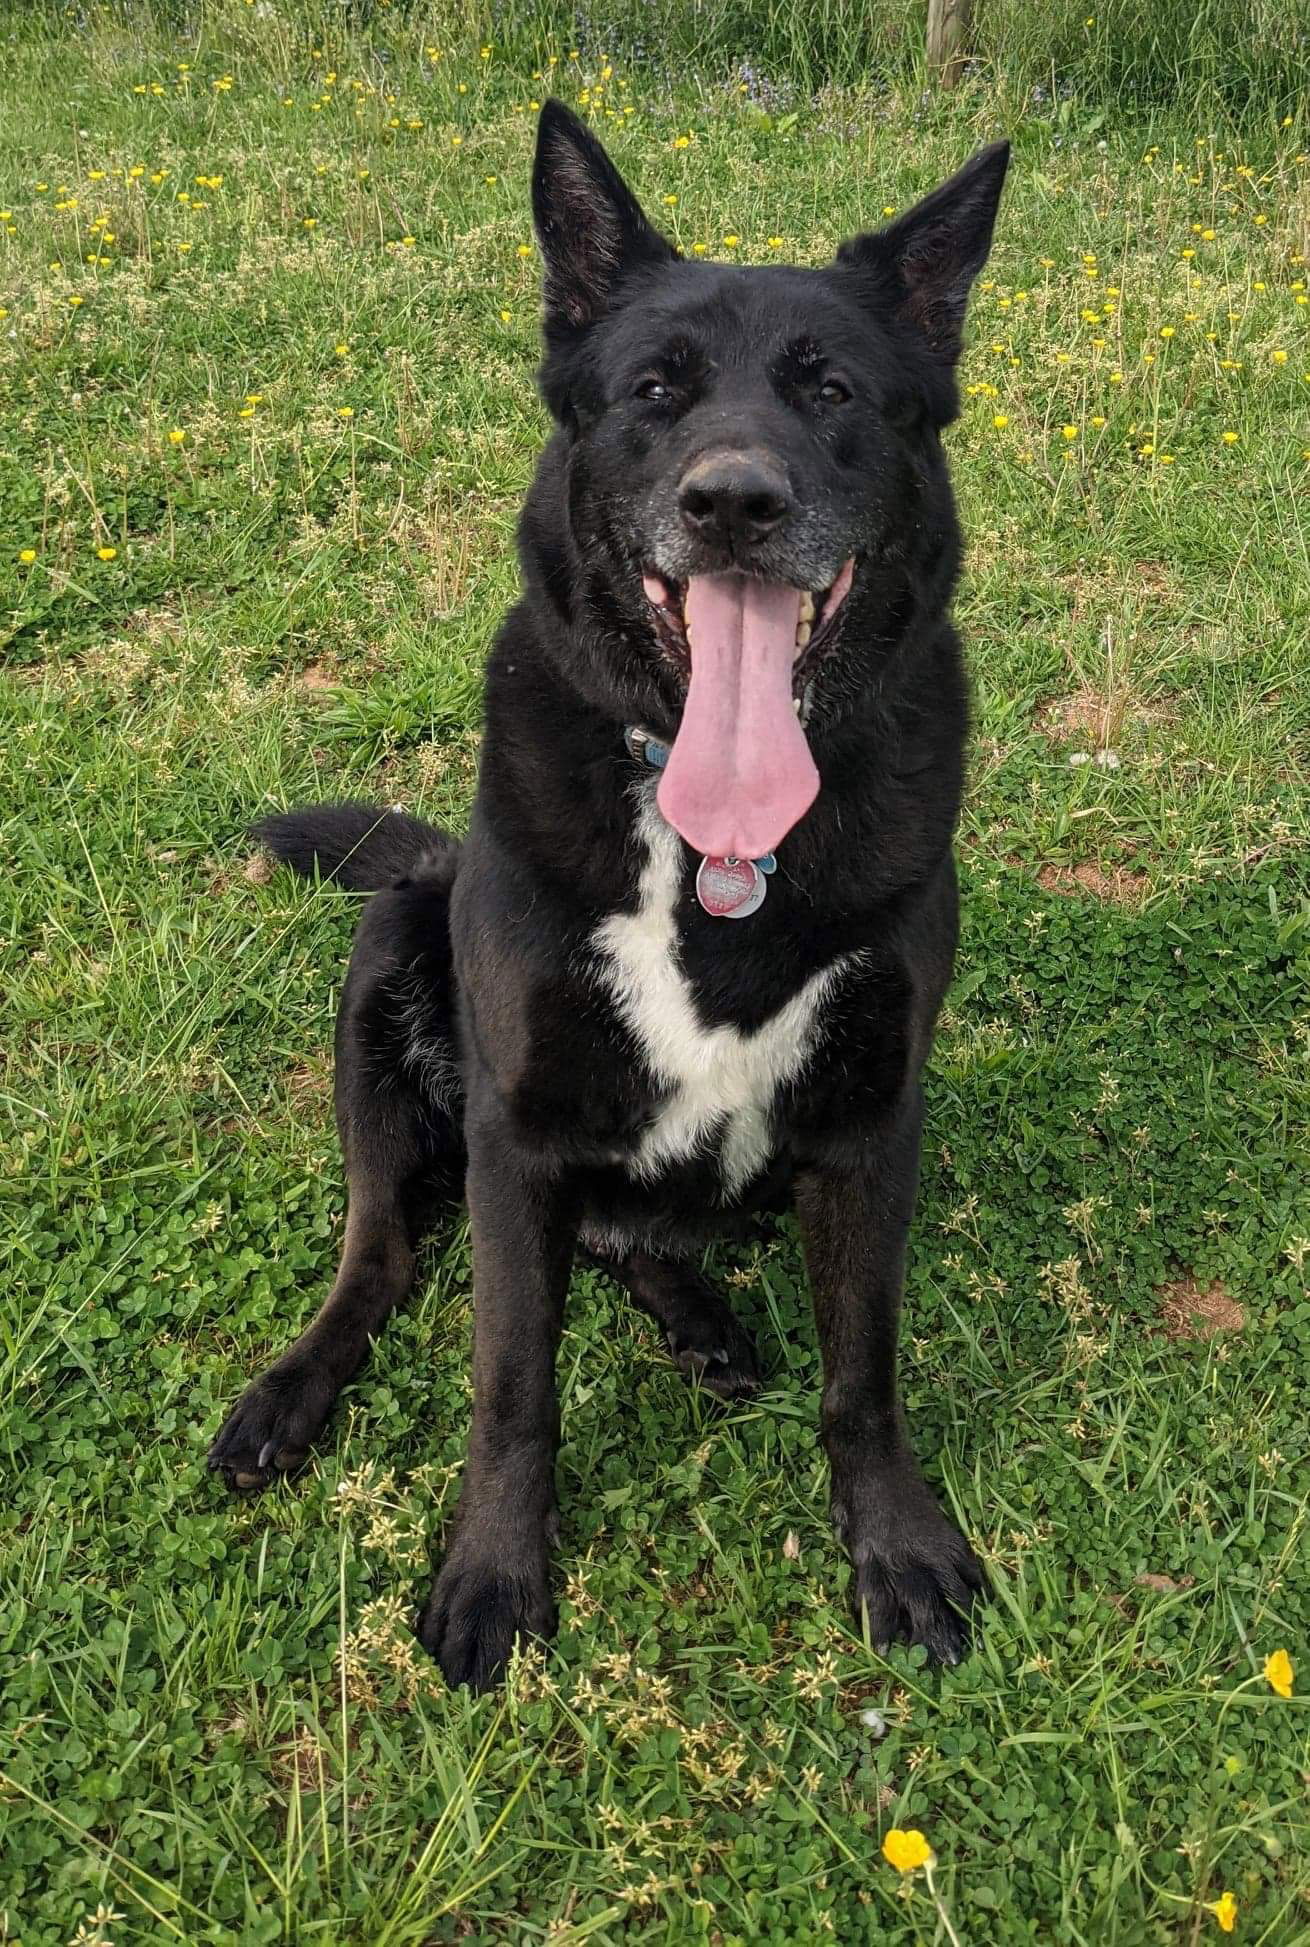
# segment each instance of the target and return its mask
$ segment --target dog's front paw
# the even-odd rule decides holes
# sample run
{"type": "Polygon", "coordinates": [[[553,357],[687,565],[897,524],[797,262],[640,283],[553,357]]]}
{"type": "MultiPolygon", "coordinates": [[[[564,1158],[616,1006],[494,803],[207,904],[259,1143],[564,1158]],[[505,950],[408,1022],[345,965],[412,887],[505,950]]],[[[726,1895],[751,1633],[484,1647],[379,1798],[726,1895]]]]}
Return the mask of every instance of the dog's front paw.
{"type": "Polygon", "coordinates": [[[967,1540],[942,1512],[925,1483],[919,1481],[882,1494],[862,1495],[859,1513],[849,1507],[837,1512],[854,1568],[852,1594],[856,1623],[881,1654],[895,1641],[924,1645],[935,1662],[956,1665],[969,1649],[971,1612],[987,1594],[986,1576],[967,1540]]]}
{"type": "Polygon", "coordinates": [[[539,1556],[508,1551],[494,1557],[460,1546],[458,1539],[436,1578],[418,1626],[418,1640],[437,1661],[449,1686],[485,1690],[501,1677],[517,1638],[549,1638],[556,1629],[556,1613],[549,1587],[545,1546],[539,1556]]]}
{"type": "Polygon", "coordinates": [[[672,1358],[686,1378],[725,1400],[750,1398],[760,1390],[759,1367],[751,1340],[724,1304],[668,1330],[666,1336],[672,1358]]]}
{"type": "Polygon", "coordinates": [[[223,1424],[209,1451],[208,1466],[223,1473],[230,1487],[250,1489],[265,1487],[277,1472],[293,1472],[307,1461],[309,1448],[325,1422],[339,1389],[336,1380],[321,1364],[305,1354],[292,1353],[277,1362],[246,1388],[223,1424]]]}

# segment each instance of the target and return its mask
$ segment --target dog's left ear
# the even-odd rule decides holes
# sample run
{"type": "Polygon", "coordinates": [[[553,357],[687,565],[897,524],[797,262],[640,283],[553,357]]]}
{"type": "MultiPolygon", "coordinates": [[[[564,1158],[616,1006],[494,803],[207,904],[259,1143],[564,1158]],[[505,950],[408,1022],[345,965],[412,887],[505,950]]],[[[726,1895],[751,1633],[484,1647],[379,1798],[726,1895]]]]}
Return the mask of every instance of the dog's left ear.
{"type": "Polygon", "coordinates": [[[840,246],[838,262],[877,276],[884,296],[889,295],[895,308],[924,332],[936,354],[953,364],[961,352],[964,317],[970,290],[989,253],[998,205],[1009,161],[1010,143],[1002,141],[983,149],[955,175],[884,230],[859,236],[840,246]]]}
{"type": "Polygon", "coordinates": [[[545,264],[544,292],[547,323],[581,331],[604,314],[622,281],[638,267],[672,259],[677,253],[648,221],[636,199],[592,131],[558,100],[546,100],[540,114],[532,190],[534,221],[545,264]]]}

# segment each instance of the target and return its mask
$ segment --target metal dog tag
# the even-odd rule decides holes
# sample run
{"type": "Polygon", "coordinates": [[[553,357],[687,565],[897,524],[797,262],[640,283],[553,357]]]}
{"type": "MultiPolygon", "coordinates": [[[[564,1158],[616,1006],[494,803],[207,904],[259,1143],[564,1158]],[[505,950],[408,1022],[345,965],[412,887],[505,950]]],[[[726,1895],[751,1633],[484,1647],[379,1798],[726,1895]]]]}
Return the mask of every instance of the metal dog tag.
{"type": "Polygon", "coordinates": [[[705,856],[696,875],[695,888],[698,901],[706,912],[716,917],[743,919],[755,913],[763,903],[767,890],[767,878],[759,865],[747,858],[705,856]]]}

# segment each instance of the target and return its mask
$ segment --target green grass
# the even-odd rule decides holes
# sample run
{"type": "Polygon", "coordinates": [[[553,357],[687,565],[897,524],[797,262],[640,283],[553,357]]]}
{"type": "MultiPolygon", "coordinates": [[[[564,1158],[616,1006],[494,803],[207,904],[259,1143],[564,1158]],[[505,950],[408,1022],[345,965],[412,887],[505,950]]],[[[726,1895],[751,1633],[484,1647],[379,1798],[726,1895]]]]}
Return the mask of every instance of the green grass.
{"type": "Polygon", "coordinates": [[[901,1882],[878,1850],[890,1825],[922,1828],[938,1855],[935,1889],[959,1941],[1131,1946],[1219,1937],[1204,1903],[1235,1893],[1243,1942],[1310,1941],[1306,1703],[1273,1695],[1262,1662],[1281,1646],[1306,1670],[1310,1594],[1306,1472],[1310,627],[1310,133],[1274,92],[1235,125],[1180,105],[1129,125],[1075,91],[1052,110],[1001,71],[951,101],[853,85],[767,113],[724,64],[617,68],[559,42],[555,86],[590,106],[650,205],[690,250],[814,261],[1004,128],[1017,150],[994,260],[978,299],[952,456],[972,547],[960,605],[977,691],[962,956],[931,1074],[926,1172],[909,1279],[905,1387],[921,1453],[989,1565],[997,1592],[975,1657],[944,1674],[853,1639],[815,1439],[817,1352],[792,1228],[718,1259],[770,1375],[760,1401],[724,1414],[687,1390],[607,1284],[578,1274],[562,1354],[560,1641],[486,1700],[444,1693],[407,1633],[450,1511],[468,1415],[468,1244],[461,1228],[434,1239],[418,1294],[347,1398],[311,1475],[256,1502],[234,1503],[204,1469],[205,1446],[239,1387],[310,1315],[330,1279],[344,1205],[329,1108],[330,1023],[356,910],[349,898],[252,871],[242,828],[265,805],[370,793],[460,825],[472,793],[482,655],[514,587],[512,524],[542,436],[525,188],[537,76],[497,48],[379,16],[367,38],[309,40],[239,4],[175,42],[96,14],[82,29],[11,23],[0,96],[0,571],[4,986],[0,1374],[0,1938],[40,1947],[68,1941],[254,1943],[947,1941],[923,1875],[901,1882]],[[1187,1280],[1233,1327],[1211,1338],[1163,1329],[1187,1280]]]}

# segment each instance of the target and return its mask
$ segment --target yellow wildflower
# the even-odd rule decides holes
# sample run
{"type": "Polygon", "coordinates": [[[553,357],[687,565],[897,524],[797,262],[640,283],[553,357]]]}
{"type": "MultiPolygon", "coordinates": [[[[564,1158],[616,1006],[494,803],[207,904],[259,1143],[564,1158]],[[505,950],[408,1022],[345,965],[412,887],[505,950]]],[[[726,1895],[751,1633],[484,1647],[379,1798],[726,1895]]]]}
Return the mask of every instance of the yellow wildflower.
{"type": "Polygon", "coordinates": [[[112,546],[103,546],[97,549],[97,557],[103,562],[109,562],[116,558],[117,552],[116,548],[112,546]]]}
{"type": "Polygon", "coordinates": [[[1239,440],[1240,436],[1237,431],[1229,429],[1222,432],[1222,442],[1226,445],[1235,445],[1239,440]]]}
{"type": "Polygon", "coordinates": [[[1233,1933],[1238,1909],[1237,1903],[1232,1892],[1225,1890],[1217,1901],[1205,1903],[1205,1910],[1213,1914],[1221,1930],[1226,1933],[1233,1933]]]}
{"type": "Polygon", "coordinates": [[[19,551],[18,560],[25,565],[29,565],[37,559],[36,550],[32,548],[25,548],[19,551]]]}
{"type": "Polygon", "coordinates": [[[1280,1649],[1266,1657],[1263,1674],[1273,1690],[1284,1699],[1290,1699],[1293,1694],[1294,1667],[1286,1650],[1280,1649]]]}
{"type": "Polygon", "coordinates": [[[908,1873],[932,1863],[934,1856],[922,1832],[913,1828],[907,1829],[891,1828],[882,1841],[882,1854],[898,1872],[908,1873]]]}
{"type": "Polygon", "coordinates": [[[167,436],[170,443],[175,445],[179,445],[183,443],[186,437],[184,429],[176,427],[170,429],[167,436]]]}

